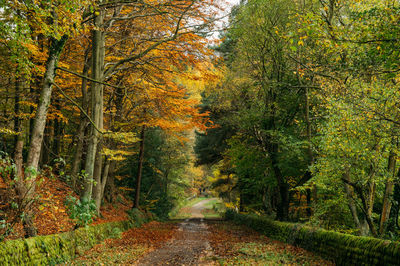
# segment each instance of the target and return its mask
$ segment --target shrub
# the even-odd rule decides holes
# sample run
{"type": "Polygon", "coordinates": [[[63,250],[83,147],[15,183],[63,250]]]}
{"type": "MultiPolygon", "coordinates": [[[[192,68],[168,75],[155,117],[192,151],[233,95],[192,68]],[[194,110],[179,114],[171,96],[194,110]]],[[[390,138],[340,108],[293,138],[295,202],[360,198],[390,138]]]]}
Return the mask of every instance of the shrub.
{"type": "Polygon", "coordinates": [[[66,199],[65,203],[67,207],[67,210],[71,219],[73,219],[78,227],[86,226],[92,222],[97,213],[96,210],[96,206],[94,201],[86,199],[87,198],[78,199],[70,195],[66,198],[66,199]]]}

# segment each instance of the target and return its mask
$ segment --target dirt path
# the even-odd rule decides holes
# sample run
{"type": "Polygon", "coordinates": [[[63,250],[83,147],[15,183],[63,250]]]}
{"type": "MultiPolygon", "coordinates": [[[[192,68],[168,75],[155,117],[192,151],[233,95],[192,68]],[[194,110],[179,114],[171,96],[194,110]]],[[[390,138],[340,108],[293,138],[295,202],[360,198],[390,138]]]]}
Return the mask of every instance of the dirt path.
{"type": "Polygon", "coordinates": [[[152,252],[151,252],[141,259],[136,265],[143,265],[147,266],[156,265],[213,265],[203,260],[205,258],[211,255],[212,251],[208,240],[209,236],[208,227],[201,218],[195,218],[193,219],[188,219],[180,224],[178,231],[173,239],[167,242],[165,246],[152,252]]]}
{"type": "Polygon", "coordinates": [[[191,218],[204,218],[204,214],[203,216],[202,211],[206,208],[205,205],[211,201],[215,200],[215,198],[211,198],[199,202],[195,204],[190,208],[191,218]]]}
{"type": "Polygon", "coordinates": [[[231,222],[219,220],[203,219],[202,211],[211,199],[206,199],[189,208],[193,217],[179,222],[170,221],[166,223],[152,222],[139,228],[133,228],[124,233],[120,239],[111,239],[93,249],[83,256],[73,261],[71,265],[206,265],[334,265],[330,262],[326,261],[311,253],[300,248],[277,241],[272,240],[246,227],[237,225],[231,222]]]}
{"type": "Polygon", "coordinates": [[[165,246],[148,254],[137,263],[137,265],[214,265],[204,261],[204,258],[211,256],[212,251],[208,240],[209,236],[208,226],[204,221],[202,211],[206,208],[206,204],[215,199],[211,198],[199,202],[190,207],[191,218],[186,219],[184,222],[180,223],[178,231],[174,238],[165,244],[165,246]]]}

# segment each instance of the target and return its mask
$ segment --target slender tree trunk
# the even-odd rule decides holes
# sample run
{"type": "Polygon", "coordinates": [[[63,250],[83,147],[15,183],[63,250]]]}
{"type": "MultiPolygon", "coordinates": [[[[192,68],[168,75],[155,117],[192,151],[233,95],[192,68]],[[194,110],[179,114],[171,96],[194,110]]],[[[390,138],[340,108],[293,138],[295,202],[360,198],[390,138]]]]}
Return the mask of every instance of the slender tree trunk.
{"type": "Polygon", "coordinates": [[[22,131],[19,117],[20,113],[20,107],[19,103],[21,84],[20,80],[17,80],[15,86],[15,101],[14,110],[15,114],[14,123],[14,132],[18,133],[15,137],[14,154],[15,172],[16,178],[17,176],[16,190],[18,194],[20,203],[24,200],[24,196],[26,191],[23,181],[24,174],[23,173],[23,148],[24,144],[22,131]]]}
{"type": "Polygon", "coordinates": [[[95,202],[96,206],[97,213],[98,215],[100,214],[100,210],[102,197],[101,193],[102,189],[102,181],[103,155],[101,154],[102,146],[103,146],[102,141],[100,141],[97,148],[97,152],[95,162],[94,175],[93,173],[95,184],[94,182],[93,191],[93,198],[95,202]]]}
{"type": "Polygon", "coordinates": [[[116,163],[115,161],[110,161],[110,165],[108,171],[108,175],[107,177],[104,191],[104,195],[108,202],[113,203],[115,200],[115,190],[114,175],[114,171],[116,163]]]}
{"type": "Polygon", "coordinates": [[[281,221],[288,221],[289,219],[289,185],[285,182],[281,182],[281,183],[277,185],[279,186],[280,200],[278,207],[277,218],[281,221]]]}
{"type": "MultiPolygon", "coordinates": [[[[30,197],[29,189],[26,185],[24,181],[23,164],[23,139],[22,132],[19,133],[14,153],[14,160],[16,168],[15,167],[16,173],[15,173],[18,178],[15,187],[19,197],[19,202],[18,200],[19,207],[25,214],[30,213],[29,209],[32,202],[32,197],[30,197]]],[[[37,233],[36,229],[33,223],[33,219],[32,218],[28,219],[23,219],[22,221],[25,232],[25,237],[35,236],[37,233]]]]}
{"type": "Polygon", "coordinates": [[[102,178],[101,195],[101,199],[105,198],[104,197],[104,193],[108,178],[110,170],[111,165],[111,161],[107,158],[106,159],[103,171],[102,178]]]}
{"type": "Polygon", "coordinates": [[[98,179],[98,182],[94,188],[94,198],[98,215],[100,214],[100,210],[102,199],[103,201],[105,186],[106,186],[109,172],[110,164],[110,159],[109,161],[106,157],[104,164],[103,170],[101,171],[101,175],[98,179]]]}
{"type": "MultiPolygon", "coordinates": [[[[93,173],[93,177],[95,181],[95,186],[94,184],[93,190],[94,194],[93,197],[95,201],[97,213],[98,215],[100,214],[100,210],[102,198],[102,188],[103,186],[102,181],[103,159],[102,151],[103,147],[103,138],[100,134],[98,138],[99,139],[98,146],[97,144],[97,149],[95,161],[95,168],[93,173]]],[[[103,93],[101,89],[100,102],[100,108],[99,129],[103,131],[103,93]]]]}
{"type": "MultiPolygon", "coordinates": [[[[95,27],[92,33],[92,78],[98,81],[102,81],[103,77],[104,65],[104,34],[101,29],[103,22],[104,11],[98,10],[99,14],[95,18],[95,27]]],[[[99,138],[99,133],[93,125],[91,125],[90,135],[89,140],[86,159],[85,170],[87,176],[84,181],[84,188],[82,196],[91,200],[92,196],[94,175],[94,170],[96,154],[99,138]]],[[[102,109],[102,95],[103,85],[96,82],[91,82],[91,99],[92,103],[91,112],[91,117],[96,126],[99,128],[103,110],[102,109]]]]}
{"type": "Polygon", "coordinates": [[[346,184],[347,185],[351,185],[361,200],[362,204],[361,209],[363,212],[365,218],[369,227],[371,234],[375,237],[377,236],[377,232],[374,224],[372,219],[372,215],[373,205],[375,197],[375,191],[376,187],[375,183],[370,180],[372,180],[375,173],[375,168],[371,167],[368,184],[367,191],[368,189],[368,193],[369,194],[365,195],[363,187],[355,183],[351,182],[350,177],[348,173],[344,175],[342,179],[346,184]]]}
{"type": "Polygon", "coordinates": [[[135,195],[134,206],[132,207],[136,208],[139,208],[140,192],[141,187],[142,171],[144,154],[145,134],[145,127],[143,124],[140,137],[141,138],[140,142],[139,157],[137,173],[136,186],[135,195]]]}
{"type": "Polygon", "coordinates": [[[49,164],[50,160],[50,146],[51,148],[50,140],[53,136],[52,130],[53,126],[53,120],[51,120],[45,128],[44,133],[43,140],[43,144],[42,148],[41,153],[40,165],[47,164],[49,164]]]}
{"type": "Polygon", "coordinates": [[[388,168],[390,175],[386,180],[384,197],[383,200],[382,212],[381,213],[379,228],[379,234],[381,235],[384,233],[387,222],[389,218],[390,213],[392,204],[392,202],[391,198],[393,193],[394,179],[395,174],[396,158],[396,154],[392,151],[389,155],[388,164],[388,168]]]}
{"type": "MultiPolygon", "coordinates": [[[[93,187],[94,193],[94,198],[98,215],[100,214],[100,210],[102,198],[102,186],[103,188],[102,181],[103,159],[102,151],[103,147],[103,140],[102,136],[98,136],[99,140],[97,147],[96,157],[95,162],[95,167],[93,175],[95,182],[94,189],[93,187]]],[[[100,95],[101,100],[99,125],[99,129],[103,131],[103,94],[101,90],[101,97],[100,95]]]]}
{"type": "MultiPolygon", "coordinates": [[[[79,127],[78,131],[77,136],[76,148],[74,157],[71,170],[71,175],[72,179],[71,180],[73,189],[76,190],[77,186],[77,179],[80,171],[82,155],[83,155],[83,150],[85,134],[85,130],[88,124],[86,116],[81,112],[80,116],[79,127]]],[[[88,114],[88,107],[89,101],[88,97],[87,84],[88,83],[87,79],[83,78],[81,86],[82,96],[82,107],[88,114]]],[[[91,59],[88,59],[89,49],[86,50],[85,57],[85,62],[84,67],[82,71],[82,76],[88,76],[89,71],[90,67],[91,59]]]]}
{"type": "Polygon", "coordinates": [[[269,153],[271,160],[272,168],[276,179],[278,184],[279,194],[280,197],[277,210],[277,219],[281,221],[288,221],[289,219],[289,203],[290,199],[289,192],[289,186],[286,181],[278,165],[277,155],[278,149],[278,145],[276,144],[271,144],[270,146],[269,153]]]}
{"type": "MultiPolygon", "coordinates": [[[[14,106],[14,114],[15,112],[14,121],[14,132],[21,134],[20,130],[21,128],[21,121],[19,116],[20,114],[20,95],[22,87],[22,85],[20,79],[17,79],[15,82],[15,87],[14,106]]],[[[16,135],[14,139],[14,147],[15,153],[17,150],[17,144],[20,137],[19,135],[16,135]]]]}
{"type": "MultiPolygon", "coordinates": [[[[29,121],[29,133],[27,143],[30,144],[32,138],[32,134],[34,126],[34,118],[30,118],[29,121]]],[[[30,95],[35,95],[35,101],[34,101],[36,104],[36,97],[34,87],[33,89],[31,85],[30,90],[30,95]]],[[[30,108],[30,112],[31,114],[34,113],[35,110],[33,106],[31,104],[30,108]]]]}
{"type": "MultiPolygon", "coordinates": [[[[41,150],[48,109],[50,104],[53,83],[56,75],[56,68],[61,53],[67,40],[67,36],[63,36],[60,40],[52,39],[45,71],[43,85],[34,121],[31,140],[30,143],[25,172],[26,172],[25,179],[25,187],[27,190],[27,200],[30,201],[33,197],[36,185],[36,178],[41,150]]],[[[27,206],[27,211],[24,217],[24,229],[27,236],[36,236],[36,230],[33,223],[33,214],[30,206],[27,206]]]]}
{"type": "MultiPolygon", "coordinates": [[[[56,159],[60,157],[61,148],[62,128],[61,120],[59,118],[55,118],[53,123],[54,127],[53,131],[54,133],[53,137],[52,152],[52,157],[51,155],[52,160],[51,163],[54,164],[54,159],[56,159]]],[[[61,112],[60,104],[59,99],[56,99],[55,104],[55,106],[58,112],[61,112]]]]}
{"type": "MultiPolygon", "coordinates": [[[[309,88],[305,88],[305,115],[306,127],[308,146],[308,150],[307,148],[309,159],[309,165],[312,166],[314,162],[314,156],[312,148],[312,127],[310,117],[310,105],[309,92],[309,88]]],[[[307,188],[306,192],[307,198],[307,204],[308,206],[307,211],[307,215],[310,216],[312,215],[312,199],[311,195],[316,195],[316,186],[314,185],[312,189],[314,190],[312,193],[310,188],[307,188]]],[[[317,198],[314,198],[314,202],[316,203],[317,198]]],[[[312,176],[311,172],[310,174],[310,178],[312,176]]],[[[301,79],[299,76],[299,80],[301,81],[301,79]]]]}
{"type": "Polygon", "coordinates": [[[79,127],[77,136],[77,140],[76,149],[72,165],[71,171],[71,175],[72,179],[71,180],[72,184],[71,184],[74,191],[77,187],[77,181],[80,171],[82,155],[83,155],[83,150],[85,133],[85,129],[87,125],[87,121],[81,117],[80,124],[79,122],[79,127]]]}
{"type": "Polygon", "coordinates": [[[400,229],[399,225],[398,224],[398,220],[400,209],[400,181],[399,183],[400,177],[400,170],[399,170],[395,179],[394,180],[392,198],[392,206],[387,224],[387,230],[393,232],[396,230],[400,229]]]}
{"type": "Polygon", "coordinates": [[[364,209],[363,211],[371,233],[374,237],[377,237],[377,232],[374,224],[372,218],[372,212],[374,199],[375,191],[375,184],[371,182],[369,185],[369,193],[367,196],[367,200],[362,193],[362,192],[359,188],[358,194],[361,198],[364,209]]]}
{"type": "MultiPolygon", "coordinates": [[[[346,195],[347,196],[348,204],[349,208],[353,218],[353,220],[356,226],[359,230],[360,231],[360,235],[365,235],[365,233],[360,222],[357,211],[356,205],[355,205],[353,192],[351,187],[348,183],[344,182],[344,186],[346,195]]],[[[349,182],[350,182],[350,177],[349,172],[347,169],[346,171],[343,175],[343,178],[349,182]]]]}

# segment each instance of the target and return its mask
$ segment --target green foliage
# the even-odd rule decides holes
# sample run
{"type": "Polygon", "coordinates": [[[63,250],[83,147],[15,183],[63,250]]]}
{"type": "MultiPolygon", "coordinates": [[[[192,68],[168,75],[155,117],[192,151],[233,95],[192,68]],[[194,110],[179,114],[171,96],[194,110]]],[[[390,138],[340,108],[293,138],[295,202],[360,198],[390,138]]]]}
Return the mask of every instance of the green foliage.
{"type": "MultiPolygon", "coordinates": [[[[244,3],[236,9],[227,34],[228,38],[221,48],[227,61],[227,68],[225,78],[217,88],[210,88],[204,98],[204,102],[215,121],[221,128],[213,129],[206,135],[198,137],[196,149],[202,163],[207,162],[207,153],[219,155],[214,158],[223,162],[217,167],[222,176],[232,174],[237,181],[235,189],[240,195],[240,207],[254,210],[271,212],[275,209],[287,208],[287,203],[278,203],[280,198],[273,195],[277,185],[281,184],[281,189],[289,189],[300,180],[307,170],[311,159],[307,151],[310,145],[305,134],[304,104],[305,92],[301,89],[311,82],[295,73],[296,65],[291,58],[298,55],[290,49],[288,40],[282,37],[282,32],[289,32],[295,30],[297,20],[291,16],[296,10],[296,4],[289,0],[275,0],[266,5],[264,1],[255,0],[244,3]],[[215,148],[213,144],[220,141],[219,147],[215,148]]],[[[237,200],[232,198],[233,203],[237,200]]]]}
{"type": "Polygon", "coordinates": [[[134,209],[129,209],[127,212],[131,221],[132,221],[134,225],[138,227],[147,222],[148,222],[148,219],[145,214],[138,209],[136,208],[132,208],[134,209]]]}
{"type": "Polygon", "coordinates": [[[210,87],[203,97],[204,109],[211,112],[212,118],[220,127],[198,137],[196,149],[200,163],[214,163],[211,180],[217,193],[243,210],[251,209],[257,212],[275,212],[280,216],[280,201],[289,195],[292,213],[296,212],[296,206],[308,208],[304,218],[312,224],[343,232],[378,235],[385,235],[386,227],[380,222],[391,207],[387,202],[394,202],[389,221],[390,235],[395,235],[398,228],[399,210],[397,198],[398,191],[390,192],[390,186],[399,186],[399,166],[387,167],[393,158],[398,161],[399,149],[400,115],[398,104],[400,97],[399,55],[400,11],[399,3],[375,0],[313,1],[273,0],[266,5],[264,0],[242,1],[230,16],[230,28],[224,33],[225,40],[218,49],[225,61],[224,79],[216,87],[210,87]],[[299,201],[298,205],[293,201],[296,197],[299,201]]]}
{"type": "Polygon", "coordinates": [[[122,238],[122,234],[123,232],[120,228],[116,227],[112,229],[111,236],[113,238],[120,238],[118,239],[122,238]]]}
{"type": "MultiPolygon", "coordinates": [[[[141,209],[154,213],[159,219],[168,219],[168,214],[176,204],[188,196],[186,191],[193,176],[190,176],[190,171],[189,144],[180,142],[176,137],[165,134],[160,128],[155,128],[146,130],[144,162],[143,163],[140,205],[141,209]]],[[[127,176],[131,177],[120,181],[119,185],[130,188],[135,189],[136,185],[136,181],[138,160],[138,154],[133,156],[129,156],[124,166],[118,174],[122,176],[127,176]]]]}
{"type": "Polygon", "coordinates": [[[70,218],[74,220],[77,226],[81,227],[86,226],[92,222],[94,217],[97,215],[96,206],[94,200],[87,200],[86,198],[78,199],[70,195],[66,198],[65,202],[70,218]]]}

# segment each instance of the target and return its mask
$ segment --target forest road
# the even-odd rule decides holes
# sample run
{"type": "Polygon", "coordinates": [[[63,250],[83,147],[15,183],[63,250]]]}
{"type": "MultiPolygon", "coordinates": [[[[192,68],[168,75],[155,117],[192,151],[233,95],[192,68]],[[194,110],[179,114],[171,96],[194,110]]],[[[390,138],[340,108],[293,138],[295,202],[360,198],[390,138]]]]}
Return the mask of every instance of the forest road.
{"type": "Polygon", "coordinates": [[[179,224],[179,228],[174,238],[169,241],[161,248],[149,253],[139,261],[136,265],[210,265],[214,265],[212,262],[204,260],[212,254],[212,249],[209,243],[209,233],[207,224],[203,219],[202,211],[207,203],[214,199],[207,199],[196,204],[191,207],[191,218],[189,218],[179,224]]]}
{"type": "Polygon", "coordinates": [[[206,205],[211,201],[215,200],[215,198],[211,198],[209,199],[203,200],[195,204],[190,208],[191,218],[204,218],[204,216],[202,213],[203,210],[206,209],[206,205]]]}

